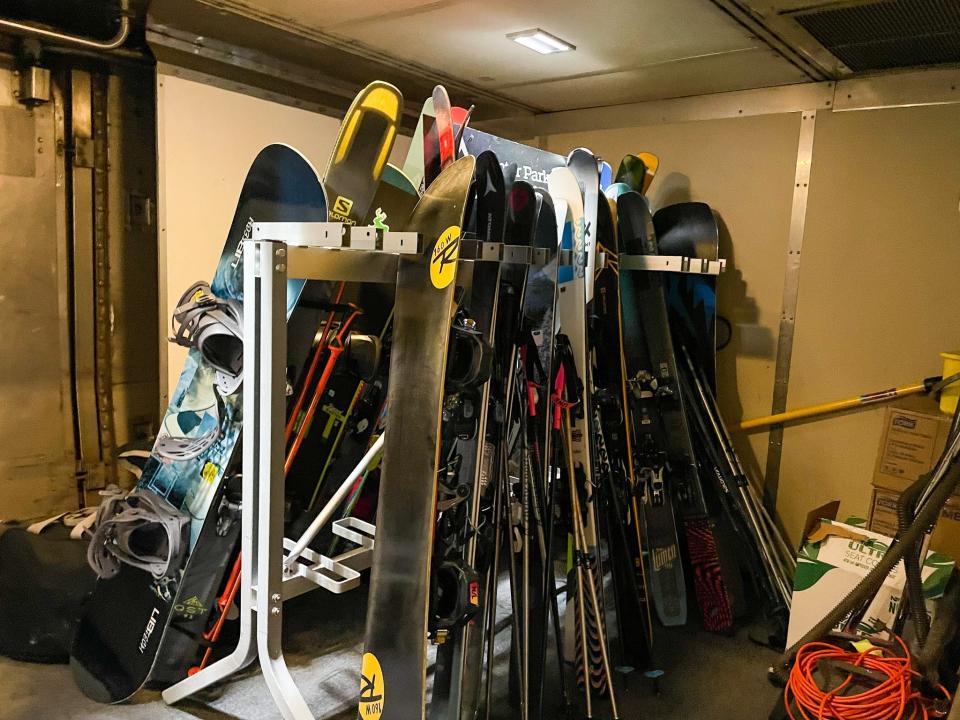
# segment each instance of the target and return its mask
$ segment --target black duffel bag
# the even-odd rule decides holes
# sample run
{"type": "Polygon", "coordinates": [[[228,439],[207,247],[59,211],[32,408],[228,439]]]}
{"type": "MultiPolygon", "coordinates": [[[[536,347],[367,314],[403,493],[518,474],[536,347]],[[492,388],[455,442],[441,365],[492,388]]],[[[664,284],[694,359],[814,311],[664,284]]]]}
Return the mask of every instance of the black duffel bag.
{"type": "Polygon", "coordinates": [[[82,605],[93,589],[96,577],[86,560],[87,538],[71,539],[71,528],[60,522],[52,522],[36,534],[28,531],[25,523],[0,523],[0,654],[17,660],[48,663],[67,663],[82,605]]]}

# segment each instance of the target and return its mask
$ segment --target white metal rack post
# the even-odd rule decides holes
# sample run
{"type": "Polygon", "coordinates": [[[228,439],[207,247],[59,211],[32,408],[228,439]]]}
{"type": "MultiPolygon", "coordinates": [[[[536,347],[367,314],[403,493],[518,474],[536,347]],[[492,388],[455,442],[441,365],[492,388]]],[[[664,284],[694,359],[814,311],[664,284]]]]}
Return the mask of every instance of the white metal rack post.
{"type": "Polygon", "coordinates": [[[298,543],[283,537],[284,495],[284,444],[287,330],[286,291],[288,278],[395,283],[398,254],[422,252],[417,233],[378,232],[374,227],[346,227],[339,223],[254,223],[251,239],[244,241],[244,296],[243,459],[240,610],[240,636],[234,652],[164,691],[163,699],[172,704],[221,681],[258,659],[271,695],[282,716],[288,720],[313,720],[313,716],[289,672],[281,648],[283,601],[319,587],[338,594],[359,586],[360,572],[370,566],[374,544],[375,526],[352,518],[335,522],[332,531],[355,545],[333,559],[306,549],[287,558],[289,552],[310,542],[302,537],[298,543]]]}

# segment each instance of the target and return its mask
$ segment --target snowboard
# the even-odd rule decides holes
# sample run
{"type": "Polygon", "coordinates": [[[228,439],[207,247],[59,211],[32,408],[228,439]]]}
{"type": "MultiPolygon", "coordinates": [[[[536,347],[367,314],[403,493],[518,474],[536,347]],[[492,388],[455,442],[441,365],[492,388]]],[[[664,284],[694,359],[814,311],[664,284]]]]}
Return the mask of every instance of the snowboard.
{"type": "MultiPolygon", "coordinates": [[[[717,537],[718,521],[712,489],[713,472],[703,452],[696,452],[699,485],[704,501],[683,514],[687,543],[687,550],[704,627],[713,632],[728,632],[734,623],[731,595],[725,576],[737,574],[735,568],[727,567],[725,573],[717,537]]],[[[693,355],[694,361],[706,372],[711,390],[716,392],[716,276],[685,273],[668,273],[664,281],[670,325],[676,347],[682,347],[693,355]]],[[[660,208],[653,216],[653,225],[660,254],[716,260],[718,255],[719,235],[713,212],[708,204],[688,202],[660,208]]],[[[682,391],[688,416],[692,411],[692,397],[682,391]]],[[[686,373],[684,364],[678,357],[679,375],[686,373]]],[[[690,430],[695,430],[696,426],[691,419],[690,430]]]]}
{"type": "MultiPolygon", "coordinates": [[[[692,354],[695,361],[706,373],[711,387],[716,392],[716,276],[672,273],[665,283],[672,326],[692,354]]],[[[655,212],[653,218],[660,254],[717,260],[719,252],[718,226],[710,205],[697,202],[686,202],[663,207],[655,212]]]]}
{"type": "MultiPolygon", "coordinates": [[[[196,349],[191,349],[163,422],[166,433],[204,443],[203,437],[216,439],[197,456],[180,460],[165,459],[154,452],[147,462],[137,487],[138,491],[154,493],[190,515],[190,552],[183,566],[170,568],[165,576],[156,580],[146,571],[124,564],[116,577],[98,582],[79,623],[70,662],[76,683],[87,696],[101,702],[119,702],[130,697],[147,682],[173,610],[192,618],[210,610],[202,600],[188,603],[178,596],[178,588],[189,573],[199,537],[210,537],[220,551],[223,521],[219,506],[226,497],[226,485],[221,482],[229,469],[241,431],[240,393],[222,398],[216,395],[214,372],[196,349]]],[[[247,176],[211,286],[213,293],[222,298],[242,299],[242,243],[250,234],[254,221],[315,221],[327,218],[326,198],[314,169],[298,152],[284,145],[270,145],[256,157],[247,176]]],[[[287,290],[288,318],[303,288],[303,281],[290,281],[287,290]]]]}
{"type": "Polygon", "coordinates": [[[474,171],[474,157],[464,157],[443,170],[425,192],[411,215],[407,228],[421,233],[426,243],[423,255],[399,257],[388,396],[389,420],[384,444],[377,518],[377,542],[374,549],[358,707],[359,718],[421,718],[425,716],[427,648],[426,644],[433,540],[436,512],[444,375],[455,296],[461,229],[474,171]]]}
{"type": "MultiPolygon", "coordinates": [[[[722,519],[715,510],[716,499],[711,490],[715,483],[717,466],[710,463],[706,436],[697,437],[696,400],[689,392],[694,380],[687,378],[683,394],[694,437],[701,492],[704,496],[704,505],[684,513],[687,548],[704,626],[709,631],[728,632],[733,624],[732,590],[739,587],[738,571],[734,563],[724,563],[718,529],[722,519]]],[[[705,375],[711,392],[716,392],[716,276],[671,273],[664,281],[674,343],[681,355],[688,354],[705,375]]],[[[661,208],[652,216],[660,254],[718,260],[718,227],[712,211],[705,203],[687,202],[661,208]]],[[[678,357],[680,378],[690,372],[682,357],[678,357]]]]}

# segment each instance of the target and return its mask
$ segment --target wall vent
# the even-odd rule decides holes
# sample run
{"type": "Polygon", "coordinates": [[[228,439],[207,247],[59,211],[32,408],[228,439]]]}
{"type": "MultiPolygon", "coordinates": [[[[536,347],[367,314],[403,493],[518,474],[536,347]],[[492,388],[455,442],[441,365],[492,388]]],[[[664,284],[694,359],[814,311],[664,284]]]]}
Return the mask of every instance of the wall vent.
{"type": "Polygon", "coordinates": [[[878,2],[805,10],[788,14],[853,72],[960,62],[960,2],[956,0],[884,0],[878,2]]]}

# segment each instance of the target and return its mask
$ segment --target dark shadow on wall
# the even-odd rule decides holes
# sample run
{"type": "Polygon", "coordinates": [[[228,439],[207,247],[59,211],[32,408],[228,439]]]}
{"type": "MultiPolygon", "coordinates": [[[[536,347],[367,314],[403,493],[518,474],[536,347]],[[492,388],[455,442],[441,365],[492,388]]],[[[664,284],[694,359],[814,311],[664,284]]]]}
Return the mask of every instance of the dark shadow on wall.
{"type": "MultiPolygon", "coordinates": [[[[719,257],[727,261],[726,268],[717,281],[718,342],[717,365],[717,394],[722,414],[729,427],[743,420],[741,390],[738,385],[737,358],[742,357],[757,357],[775,363],[776,339],[771,329],[760,324],[759,309],[738,266],[734,241],[722,216],[714,208],[719,234],[719,257]]],[[[682,173],[673,172],[655,181],[651,200],[652,210],[678,203],[697,201],[709,203],[710,198],[699,197],[692,188],[690,178],[682,173]]],[[[746,434],[732,433],[735,447],[748,474],[753,478],[763,479],[763,471],[746,434]]]]}
{"type": "MultiPolygon", "coordinates": [[[[725,270],[718,279],[717,288],[718,315],[729,320],[729,343],[717,354],[717,372],[718,400],[725,420],[730,426],[744,419],[737,370],[737,358],[743,356],[766,358],[773,363],[775,358],[775,339],[771,330],[759,324],[759,309],[755,299],[749,295],[746,281],[737,265],[734,243],[728,228],[721,215],[714,209],[719,231],[719,256],[727,261],[725,270]]],[[[736,450],[749,477],[763,479],[764,473],[747,435],[741,433],[731,433],[736,450]]],[[[718,320],[718,341],[722,343],[723,322],[718,320]]]]}

